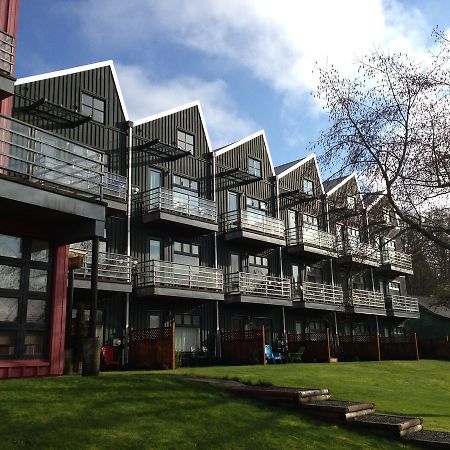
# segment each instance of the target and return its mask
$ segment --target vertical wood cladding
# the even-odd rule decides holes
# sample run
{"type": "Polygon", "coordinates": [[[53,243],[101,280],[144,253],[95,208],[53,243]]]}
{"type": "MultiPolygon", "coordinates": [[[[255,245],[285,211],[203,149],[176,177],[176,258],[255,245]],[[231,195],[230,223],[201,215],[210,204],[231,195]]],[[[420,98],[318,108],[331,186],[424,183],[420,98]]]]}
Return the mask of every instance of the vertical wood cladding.
{"type": "Polygon", "coordinates": [[[20,120],[61,135],[65,138],[94,148],[110,154],[110,171],[126,176],[126,134],[123,127],[125,118],[110,67],[106,66],[98,68],[40,80],[19,85],[15,87],[14,110],[13,116],[20,120]],[[27,106],[43,98],[54,104],[62,106],[67,109],[75,111],[81,111],[81,96],[83,92],[105,101],[104,124],[92,120],[75,128],[62,128],[49,121],[28,113],[20,112],[20,108],[27,106]]]}
{"type": "MultiPolygon", "coordinates": [[[[150,187],[149,173],[151,168],[159,170],[162,175],[163,187],[173,189],[173,175],[179,175],[199,182],[199,197],[212,200],[214,196],[212,159],[205,132],[198,107],[194,106],[182,110],[133,127],[133,146],[132,185],[138,187],[140,192],[146,192],[150,187]],[[177,146],[177,130],[184,131],[194,136],[194,153],[173,161],[169,161],[163,157],[138,149],[142,144],[157,139],[166,144],[177,146]]],[[[165,230],[158,226],[142,223],[139,211],[134,209],[132,219],[132,247],[133,257],[140,261],[148,259],[148,243],[150,237],[160,239],[163,243],[165,260],[171,261],[173,253],[173,242],[177,241],[194,243],[200,245],[200,257],[201,265],[214,266],[214,241],[212,233],[206,233],[203,237],[192,233],[188,229],[180,231],[165,230]]]]}
{"type": "MultiPolygon", "coordinates": [[[[238,168],[244,172],[248,171],[248,157],[261,161],[261,180],[246,184],[224,176],[216,176],[217,208],[219,220],[223,214],[228,213],[228,192],[232,191],[240,194],[240,209],[246,209],[246,197],[256,198],[266,202],[268,215],[272,217],[277,217],[277,203],[275,182],[263,136],[262,134],[222,154],[216,156],[216,172],[219,174],[233,168],[238,168]]],[[[229,265],[229,252],[240,252],[243,266],[247,265],[248,254],[256,254],[269,257],[269,267],[271,275],[280,276],[279,249],[260,251],[256,250],[252,247],[243,248],[243,246],[227,242],[219,237],[218,244],[218,266],[226,271],[229,265]]]]}

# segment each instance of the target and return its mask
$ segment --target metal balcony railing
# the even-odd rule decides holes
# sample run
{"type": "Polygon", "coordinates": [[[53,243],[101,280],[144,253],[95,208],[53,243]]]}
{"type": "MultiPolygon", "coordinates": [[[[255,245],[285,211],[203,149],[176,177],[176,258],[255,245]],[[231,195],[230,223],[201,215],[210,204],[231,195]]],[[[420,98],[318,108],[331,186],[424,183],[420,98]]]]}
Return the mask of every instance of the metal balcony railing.
{"type": "Polygon", "coordinates": [[[106,196],[118,199],[124,202],[127,200],[127,177],[110,172],[105,169],[104,178],[104,185],[103,192],[104,196],[106,196]]]}
{"type": "Polygon", "coordinates": [[[182,193],[162,187],[158,187],[148,191],[144,192],[140,195],[141,208],[143,214],[149,213],[155,211],[162,210],[200,220],[210,222],[216,222],[217,219],[215,202],[207,199],[201,198],[192,194],[182,193]]]}
{"type": "Polygon", "coordinates": [[[138,264],[136,268],[136,287],[146,287],[150,286],[193,289],[198,290],[214,291],[218,292],[223,291],[223,272],[219,269],[201,266],[192,266],[171,262],[156,260],[150,260],[138,264]]]}
{"type": "Polygon", "coordinates": [[[359,238],[355,236],[348,236],[343,239],[341,238],[337,238],[336,243],[336,247],[339,255],[342,256],[348,255],[360,258],[364,262],[369,262],[374,263],[379,265],[381,260],[380,251],[376,248],[365,242],[361,242],[359,238]]]}
{"type": "Polygon", "coordinates": [[[396,312],[419,313],[419,307],[417,298],[397,295],[391,295],[386,297],[390,303],[392,310],[396,312]]]}
{"type": "MultiPolygon", "coordinates": [[[[98,260],[98,278],[116,282],[127,283],[131,282],[131,260],[130,256],[119,254],[104,252],[99,252],[98,260]]],[[[78,277],[87,278],[91,278],[92,256],[92,252],[87,252],[83,259],[83,266],[74,270],[75,275],[78,277]]]]}
{"type": "Polygon", "coordinates": [[[225,289],[226,293],[239,293],[245,295],[252,295],[273,298],[291,299],[291,287],[290,280],[286,278],[276,277],[243,272],[235,272],[237,273],[227,274],[225,280],[225,289]]]}
{"type": "Polygon", "coordinates": [[[293,284],[292,287],[294,300],[300,300],[305,302],[334,305],[343,305],[343,292],[341,286],[334,286],[320,283],[308,282],[304,282],[303,285],[293,284]]]}
{"type": "Polygon", "coordinates": [[[14,64],[15,42],[15,38],[7,33],[0,31],[0,72],[6,73],[7,75],[12,76],[14,64]]]}
{"type": "Polygon", "coordinates": [[[223,231],[230,231],[239,229],[246,230],[260,234],[283,239],[285,234],[285,229],[283,221],[279,219],[245,210],[239,210],[237,211],[230,211],[222,216],[221,224],[223,231]]]}
{"type": "Polygon", "coordinates": [[[352,302],[353,306],[359,307],[363,307],[379,309],[385,309],[385,302],[384,295],[381,293],[376,291],[372,291],[357,289],[353,289],[352,294],[352,302]]]}
{"type": "Polygon", "coordinates": [[[32,182],[79,194],[102,198],[103,194],[104,153],[68,140],[12,118],[0,115],[0,173],[13,177],[18,180],[22,179],[32,182]]]}
{"type": "Polygon", "coordinates": [[[408,270],[412,270],[412,260],[411,255],[402,252],[389,249],[383,249],[382,254],[382,264],[389,264],[394,267],[401,269],[408,270]]]}
{"type": "Polygon", "coordinates": [[[302,227],[286,229],[287,246],[302,245],[308,245],[316,247],[320,249],[331,250],[335,248],[336,242],[336,237],[328,232],[307,225],[303,225],[302,227]]]}

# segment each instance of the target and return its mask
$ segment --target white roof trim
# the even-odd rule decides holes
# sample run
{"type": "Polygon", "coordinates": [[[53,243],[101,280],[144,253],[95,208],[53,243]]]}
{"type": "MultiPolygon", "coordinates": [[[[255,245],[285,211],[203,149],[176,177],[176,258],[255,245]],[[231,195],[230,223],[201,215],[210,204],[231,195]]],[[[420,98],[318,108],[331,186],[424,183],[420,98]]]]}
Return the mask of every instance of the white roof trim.
{"type": "Polygon", "coordinates": [[[270,151],[265,134],[264,129],[259,131],[253,134],[242,139],[241,140],[222,148],[219,150],[215,151],[215,155],[218,156],[225,153],[254,139],[257,137],[262,136],[266,149],[266,153],[267,153],[272,172],[272,176],[275,176],[275,172],[273,163],[270,151]]]}
{"type": "MultiPolygon", "coordinates": [[[[344,185],[353,177],[355,177],[356,181],[357,181],[355,172],[353,172],[345,178],[339,183],[327,192],[327,196],[331,195],[334,192],[339,189],[344,185]]],[[[357,183],[358,184],[358,188],[359,188],[359,184],[357,183]]]]}
{"type": "Polygon", "coordinates": [[[125,104],[124,99],[115,68],[112,60],[104,61],[87,65],[79,66],[72,68],[36,75],[17,79],[14,85],[21,85],[27,83],[39,81],[51,78],[59,77],[95,69],[104,67],[109,66],[115,83],[119,98],[122,109],[124,114],[125,120],[129,120],[128,112],[125,104]]]}
{"type": "Polygon", "coordinates": [[[386,190],[385,190],[380,194],[378,194],[378,198],[376,200],[366,207],[368,211],[374,206],[379,203],[381,199],[385,198],[386,192],[386,190]]]}
{"type": "Polygon", "coordinates": [[[279,179],[287,175],[307,162],[308,162],[312,159],[313,159],[315,164],[320,183],[322,193],[324,193],[325,192],[321,175],[317,160],[316,154],[312,153],[284,171],[275,176],[279,179]]]}
{"type": "Polygon", "coordinates": [[[206,127],[203,111],[199,100],[195,101],[191,102],[162,112],[139,119],[134,122],[134,126],[138,126],[161,118],[193,107],[197,107],[199,112],[203,128],[206,138],[209,150],[211,153],[213,150],[208,131],[206,127]]]}

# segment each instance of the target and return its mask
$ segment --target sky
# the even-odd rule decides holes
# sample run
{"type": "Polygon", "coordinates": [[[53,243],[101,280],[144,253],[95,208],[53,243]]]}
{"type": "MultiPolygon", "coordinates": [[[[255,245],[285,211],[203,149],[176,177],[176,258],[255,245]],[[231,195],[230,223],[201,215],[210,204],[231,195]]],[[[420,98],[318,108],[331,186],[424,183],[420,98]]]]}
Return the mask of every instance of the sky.
{"type": "MultiPolygon", "coordinates": [[[[333,65],[344,75],[351,76],[356,74],[356,60],[372,49],[407,52],[420,58],[432,45],[431,31],[437,26],[444,31],[450,27],[450,10],[446,0],[316,0],[312,1],[284,0],[20,0],[20,6],[17,48],[16,77],[23,77],[113,59],[131,120],[135,120],[197,100],[201,102],[213,147],[218,148],[264,129],[275,166],[309,154],[321,131],[329,126],[328,117],[321,104],[312,94],[317,86],[317,67],[333,65]]],[[[314,149],[320,156],[320,148],[314,149]]]]}

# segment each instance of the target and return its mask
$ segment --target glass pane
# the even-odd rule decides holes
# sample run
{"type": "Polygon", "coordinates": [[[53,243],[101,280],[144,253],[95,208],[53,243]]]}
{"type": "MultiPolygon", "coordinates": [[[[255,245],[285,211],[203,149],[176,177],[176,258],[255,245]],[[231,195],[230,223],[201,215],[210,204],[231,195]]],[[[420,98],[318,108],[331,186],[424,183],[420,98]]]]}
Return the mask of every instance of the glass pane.
{"type": "Polygon", "coordinates": [[[46,301],[42,300],[36,300],[28,300],[27,311],[27,322],[38,323],[45,323],[46,301]]]}
{"type": "Polygon", "coordinates": [[[4,356],[9,355],[14,355],[15,351],[16,341],[16,333],[14,332],[10,332],[0,331],[0,355],[4,356]]]}
{"type": "Polygon", "coordinates": [[[82,93],[82,103],[83,105],[87,105],[91,106],[93,98],[90,96],[86,94],[82,93]]]}
{"type": "Polygon", "coordinates": [[[182,323],[182,316],[180,314],[176,314],[175,317],[175,321],[176,325],[181,325],[182,323]]]}
{"type": "Polygon", "coordinates": [[[192,316],[190,315],[184,315],[184,324],[187,325],[192,325],[192,316]]]}
{"type": "Polygon", "coordinates": [[[192,245],[192,254],[194,255],[198,255],[199,253],[199,246],[195,245],[192,245]]]}
{"type": "Polygon", "coordinates": [[[29,284],[29,290],[35,292],[46,292],[47,288],[47,271],[38,269],[30,269],[29,284]]]}
{"type": "Polygon", "coordinates": [[[158,314],[153,314],[149,315],[149,327],[152,328],[159,328],[160,326],[160,315],[158,314]]]}
{"type": "Polygon", "coordinates": [[[190,144],[192,145],[194,141],[194,136],[186,133],[186,143],[190,144]]]}
{"type": "Polygon", "coordinates": [[[160,260],[161,258],[161,241],[157,240],[151,239],[149,245],[149,258],[152,260],[160,260]]]}
{"type": "Polygon", "coordinates": [[[27,334],[25,337],[25,354],[28,355],[42,354],[43,352],[43,344],[44,340],[42,334],[27,334]]]}
{"type": "Polygon", "coordinates": [[[0,288],[7,289],[12,289],[16,290],[20,288],[20,283],[21,269],[20,267],[16,267],[4,265],[0,265],[0,288]]]}
{"type": "Polygon", "coordinates": [[[182,246],[183,245],[179,242],[174,242],[174,251],[179,252],[181,252],[182,246]]]}
{"type": "Polygon", "coordinates": [[[13,322],[17,320],[18,310],[18,298],[12,298],[0,297],[0,322],[13,322]]]}
{"type": "Polygon", "coordinates": [[[21,253],[21,238],[16,237],[2,234],[0,234],[0,256],[10,257],[15,258],[21,258],[22,254],[21,253]]]}
{"type": "Polygon", "coordinates": [[[100,111],[104,111],[104,102],[105,101],[94,98],[93,102],[93,106],[95,110],[96,109],[100,111]]]}
{"type": "Polygon", "coordinates": [[[229,191],[228,200],[228,207],[229,211],[237,211],[239,208],[239,198],[238,194],[230,192],[229,191]]]}
{"type": "Polygon", "coordinates": [[[192,324],[195,326],[200,326],[200,316],[192,316],[192,324]]]}
{"type": "Polygon", "coordinates": [[[49,243],[45,241],[34,240],[32,241],[31,256],[31,260],[34,261],[48,262],[49,258],[49,243]]]}
{"type": "Polygon", "coordinates": [[[230,253],[230,273],[235,273],[240,271],[240,255],[235,253],[230,253]]]}
{"type": "Polygon", "coordinates": [[[103,123],[104,121],[104,113],[101,111],[95,110],[94,108],[92,115],[93,120],[103,123]]]}

